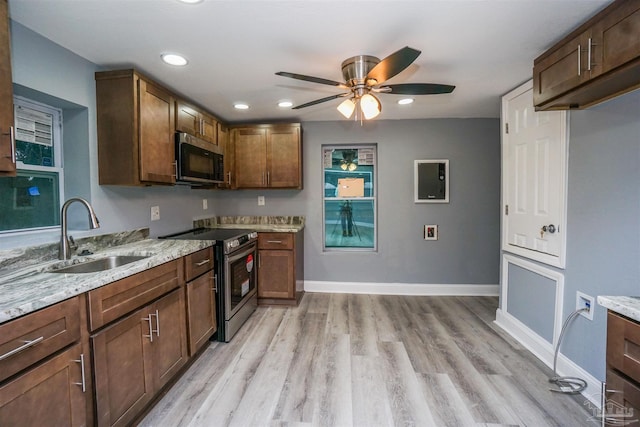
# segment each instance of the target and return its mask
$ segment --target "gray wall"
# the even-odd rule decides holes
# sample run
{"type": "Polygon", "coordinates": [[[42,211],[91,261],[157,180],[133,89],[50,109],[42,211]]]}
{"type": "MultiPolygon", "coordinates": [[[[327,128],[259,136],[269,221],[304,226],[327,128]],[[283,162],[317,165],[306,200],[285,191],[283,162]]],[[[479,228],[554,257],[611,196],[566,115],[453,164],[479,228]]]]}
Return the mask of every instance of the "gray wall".
{"type": "MultiPolygon", "coordinates": [[[[598,295],[640,295],[640,91],[635,91],[586,110],[570,112],[570,129],[568,181],[567,258],[565,270],[553,269],[565,274],[563,319],[575,310],[576,292],[580,291],[594,297],[598,295]]],[[[593,322],[579,316],[569,327],[562,345],[562,353],[599,380],[605,380],[606,310],[596,304],[593,322]]],[[[554,310],[547,297],[533,298],[524,292],[518,296],[527,300],[518,302],[517,310],[510,313],[524,322],[535,316],[539,321],[526,323],[537,333],[547,339],[548,323],[553,320],[554,310]]],[[[509,307],[512,303],[511,290],[532,284],[523,279],[510,278],[509,293],[509,307]]]]}
{"type": "MultiPolygon", "coordinates": [[[[88,148],[85,183],[90,182],[90,199],[101,220],[102,228],[96,231],[75,234],[99,234],[141,227],[150,227],[152,237],[190,227],[193,220],[218,215],[303,215],[308,219],[305,234],[305,279],[322,281],[385,282],[449,284],[497,284],[499,277],[499,121],[495,119],[446,119],[411,121],[374,121],[363,125],[351,121],[303,123],[304,141],[304,191],[196,191],[183,187],[152,187],[138,188],[98,186],[94,72],[98,67],[16,23],[12,23],[13,80],[16,84],[85,108],[86,112],[73,119],[88,120],[86,140],[88,148]],[[322,253],[321,199],[322,195],[321,144],[378,143],[378,253],[322,253]],[[413,204],[413,159],[445,158],[450,160],[450,182],[451,204],[413,204]],[[423,224],[439,224],[440,240],[431,243],[422,239],[423,224]],[[161,221],[149,222],[149,212],[152,205],[160,205],[161,221]],[[266,206],[257,207],[257,195],[266,196],[266,206]],[[209,210],[202,210],[202,198],[208,198],[209,210]]],[[[57,232],[24,239],[3,239],[3,247],[28,245],[41,240],[56,241],[57,232]]],[[[87,227],[81,217],[78,228],[87,227]]],[[[74,171],[73,180],[80,179],[74,171]]]]}
{"type": "Polygon", "coordinates": [[[255,191],[227,192],[217,197],[216,212],[222,215],[233,215],[239,212],[250,215],[299,214],[306,216],[305,245],[305,280],[386,283],[467,284],[497,284],[499,267],[499,137],[499,123],[497,119],[435,119],[433,120],[377,121],[361,124],[351,121],[303,123],[304,188],[301,192],[283,191],[275,192],[255,191]],[[378,252],[322,252],[322,169],[321,146],[325,144],[378,143],[378,252]],[[413,163],[414,159],[450,159],[450,204],[414,204],[413,199],[413,163]],[[424,224],[439,224],[439,241],[423,241],[424,224]],[[265,207],[257,206],[257,195],[266,195],[265,207]]]}

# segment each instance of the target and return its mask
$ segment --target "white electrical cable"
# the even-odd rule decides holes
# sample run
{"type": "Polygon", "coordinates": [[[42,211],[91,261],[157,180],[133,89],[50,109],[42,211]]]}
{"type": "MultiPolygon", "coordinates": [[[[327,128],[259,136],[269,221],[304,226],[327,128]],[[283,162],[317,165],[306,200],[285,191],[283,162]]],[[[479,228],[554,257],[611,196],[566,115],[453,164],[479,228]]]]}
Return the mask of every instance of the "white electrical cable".
{"type": "Polygon", "coordinates": [[[550,388],[549,391],[560,393],[575,394],[584,390],[587,386],[586,381],[580,378],[566,376],[562,377],[558,376],[556,368],[557,366],[557,357],[562,341],[562,339],[567,327],[571,321],[583,311],[589,311],[590,307],[583,307],[583,308],[576,310],[568,316],[563,324],[554,354],[553,371],[555,377],[549,378],[549,382],[557,385],[559,388],[550,388]]]}

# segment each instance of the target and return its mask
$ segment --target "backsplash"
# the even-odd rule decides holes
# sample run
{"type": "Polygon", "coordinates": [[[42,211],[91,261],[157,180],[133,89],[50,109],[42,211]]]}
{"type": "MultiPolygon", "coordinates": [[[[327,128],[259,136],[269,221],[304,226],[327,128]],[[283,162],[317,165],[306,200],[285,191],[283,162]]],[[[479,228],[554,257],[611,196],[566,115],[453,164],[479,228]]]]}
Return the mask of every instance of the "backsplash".
{"type": "Polygon", "coordinates": [[[304,227],[304,216],[219,216],[210,218],[195,220],[193,224],[195,228],[203,227],[212,228],[222,227],[231,225],[234,226],[284,226],[299,229],[304,227]]]}
{"type": "MultiPolygon", "coordinates": [[[[0,251],[0,270],[20,268],[26,267],[53,260],[58,259],[59,243],[50,243],[41,245],[0,251]]],[[[149,234],[149,228],[143,228],[134,230],[87,237],[76,239],[76,243],[79,248],[73,254],[79,253],[85,250],[92,252],[97,252],[104,249],[125,244],[131,243],[148,238],[149,234]]]]}

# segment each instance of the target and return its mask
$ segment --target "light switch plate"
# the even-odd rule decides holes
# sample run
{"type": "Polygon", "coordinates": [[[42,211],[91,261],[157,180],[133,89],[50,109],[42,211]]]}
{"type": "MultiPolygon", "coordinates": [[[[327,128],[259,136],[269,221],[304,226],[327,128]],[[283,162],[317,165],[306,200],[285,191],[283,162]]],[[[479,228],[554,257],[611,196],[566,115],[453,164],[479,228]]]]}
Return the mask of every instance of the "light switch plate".
{"type": "Polygon", "coordinates": [[[207,210],[208,208],[208,200],[206,199],[202,199],[202,208],[203,210],[207,210]]]}
{"type": "Polygon", "coordinates": [[[156,221],[160,219],[160,213],[159,206],[152,206],[151,209],[151,221],[156,221]]]}
{"type": "Polygon", "coordinates": [[[258,196],[258,205],[260,206],[264,206],[265,204],[265,197],[263,196],[258,196]]]}

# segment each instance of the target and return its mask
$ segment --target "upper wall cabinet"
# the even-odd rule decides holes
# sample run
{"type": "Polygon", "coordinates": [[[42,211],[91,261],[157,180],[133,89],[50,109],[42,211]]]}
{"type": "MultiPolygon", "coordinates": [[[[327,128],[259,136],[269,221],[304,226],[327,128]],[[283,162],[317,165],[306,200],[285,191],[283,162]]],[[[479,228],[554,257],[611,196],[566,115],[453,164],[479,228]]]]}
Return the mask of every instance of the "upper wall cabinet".
{"type": "Polygon", "coordinates": [[[533,75],[534,89],[534,104],[537,110],[583,109],[616,96],[640,87],[640,2],[636,0],[617,0],[574,31],[534,61],[533,75]]]}
{"type": "Polygon", "coordinates": [[[161,86],[133,70],[122,70],[96,73],[98,143],[99,171],[99,184],[104,185],[136,185],[169,184],[175,183],[175,100],[172,94],[161,86]]]}
{"type": "Polygon", "coordinates": [[[0,176],[15,176],[16,171],[15,154],[15,138],[13,112],[13,101],[10,50],[9,22],[8,15],[8,5],[7,0],[0,0],[0,176]]]}
{"type": "Polygon", "coordinates": [[[302,189],[302,149],[301,128],[299,123],[293,124],[276,124],[246,125],[232,129],[231,137],[234,155],[235,188],[281,188],[302,189]]]}
{"type": "Polygon", "coordinates": [[[191,134],[213,144],[218,144],[217,129],[218,131],[218,121],[211,115],[193,106],[182,100],[176,100],[176,130],[191,134]]]}

